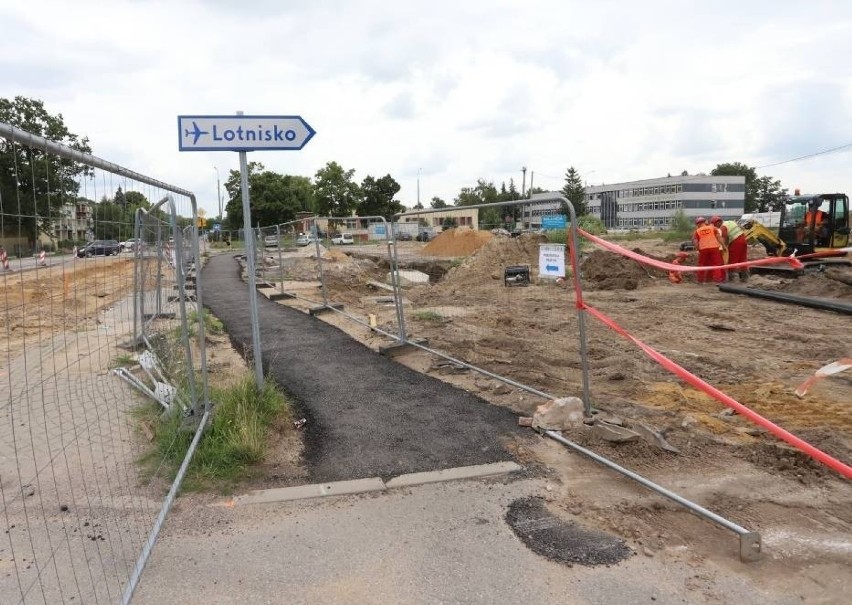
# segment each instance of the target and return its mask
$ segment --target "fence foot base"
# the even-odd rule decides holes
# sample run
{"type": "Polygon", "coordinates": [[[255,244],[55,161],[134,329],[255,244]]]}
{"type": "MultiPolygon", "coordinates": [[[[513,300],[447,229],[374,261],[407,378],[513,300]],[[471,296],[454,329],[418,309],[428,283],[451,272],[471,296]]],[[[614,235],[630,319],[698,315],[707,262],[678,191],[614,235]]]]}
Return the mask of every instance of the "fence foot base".
{"type": "Polygon", "coordinates": [[[168,312],[166,313],[143,314],[143,318],[146,320],[158,318],[165,319],[176,319],[176,313],[172,312],[168,312]]]}
{"type": "Polygon", "coordinates": [[[740,559],[744,562],[751,562],[758,561],[761,557],[762,544],[760,534],[756,532],[751,532],[740,535],[740,559]]]}
{"type": "Polygon", "coordinates": [[[424,346],[428,346],[428,340],[423,338],[416,338],[403,342],[398,342],[388,345],[379,346],[378,351],[381,355],[385,355],[390,357],[411,351],[417,348],[413,344],[424,346]]]}
{"type": "Polygon", "coordinates": [[[328,312],[335,309],[338,310],[343,310],[344,305],[339,303],[331,303],[322,306],[314,307],[309,310],[309,314],[313,316],[319,315],[325,312],[328,312]]]}
{"type": "Polygon", "coordinates": [[[274,301],[285,299],[290,299],[295,298],[294,294],[282,292],[277,292],[265,294],[269,300],[274,301]]]}

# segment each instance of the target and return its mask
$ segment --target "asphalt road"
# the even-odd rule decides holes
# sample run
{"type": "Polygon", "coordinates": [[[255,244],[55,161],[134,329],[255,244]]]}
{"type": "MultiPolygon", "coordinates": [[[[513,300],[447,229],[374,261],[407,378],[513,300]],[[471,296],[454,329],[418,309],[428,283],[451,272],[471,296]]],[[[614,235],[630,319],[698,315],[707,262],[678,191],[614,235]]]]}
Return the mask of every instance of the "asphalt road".
{"type": "MultiPolygon", "coordinates": [[[[504,437],[520,434],[513,413],[456,388],[405,367],[355,341],[340,330],[302,312],[277,304],[257,294],[264,370],[293,399],[300,415],[306,417],[305,456],[312,481],[329,481],[379,476],[385,478],[402,474],[509,460],[513,457],[500,445],[504,437]]],[[[222,322],[238,350],[252,351],[248,292],[235,259],[230,254],[211,257],[202,274],[203,302],[222,322]]]]}

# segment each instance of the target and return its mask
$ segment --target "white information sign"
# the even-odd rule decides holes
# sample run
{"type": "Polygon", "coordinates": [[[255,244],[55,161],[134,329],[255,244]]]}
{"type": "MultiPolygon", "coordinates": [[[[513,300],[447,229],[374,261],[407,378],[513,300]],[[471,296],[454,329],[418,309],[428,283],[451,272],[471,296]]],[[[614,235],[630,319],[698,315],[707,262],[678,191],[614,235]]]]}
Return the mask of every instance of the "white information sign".
{"type": "Polygon", "coordinates": [[[541,244],[539,251],[539,277],[546,278],[565,278],[565,244],[541,244]]]}

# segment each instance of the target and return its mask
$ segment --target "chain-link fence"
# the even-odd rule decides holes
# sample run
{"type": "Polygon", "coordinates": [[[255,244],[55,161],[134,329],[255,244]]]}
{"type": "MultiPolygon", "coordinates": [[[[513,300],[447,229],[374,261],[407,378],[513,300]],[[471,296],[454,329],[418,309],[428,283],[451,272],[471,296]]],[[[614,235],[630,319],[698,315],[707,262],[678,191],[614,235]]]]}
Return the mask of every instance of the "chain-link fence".
{"type": "Polygon", "coordinates": [[[181,479],[168,476],[166,456],[189,459],[208,416],[203,321],[199,321],[195,266],[200,254],[193,194],[0,123],[0,246],[22,256],[0,267],[0,468],[0,600],[4,603],[92,603],[129,601],[181,479]],[[155,447],[158,425],[149,419],[180,417],[196,438],[155,447]],[[22,253],[34,249],[40,252],[33,257],[22,253]]]}

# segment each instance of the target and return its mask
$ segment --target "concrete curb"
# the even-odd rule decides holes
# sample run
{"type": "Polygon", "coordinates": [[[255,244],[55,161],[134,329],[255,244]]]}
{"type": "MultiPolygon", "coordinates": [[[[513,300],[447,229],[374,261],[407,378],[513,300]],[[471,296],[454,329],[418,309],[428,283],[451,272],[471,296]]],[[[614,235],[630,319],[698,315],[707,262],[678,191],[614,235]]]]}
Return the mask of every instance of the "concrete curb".
{"type": "Polygon", "coordinates": [[[238,496],[224,504],[229,507],[256,504],[263,504],[375,492],[380,492],[398,488],[450,481],[475,479],[496,476],[521,471],[522,467],[514,462],[509,461],[495,463],[400,475],[385,482],[379,477],[262,490],[256,490],[244,495],[238,496]]]}

